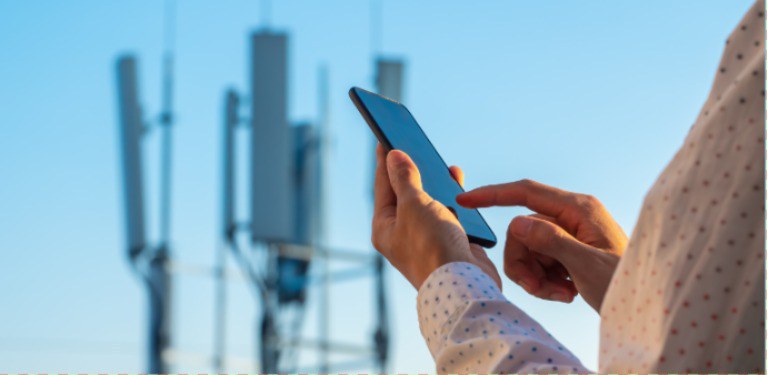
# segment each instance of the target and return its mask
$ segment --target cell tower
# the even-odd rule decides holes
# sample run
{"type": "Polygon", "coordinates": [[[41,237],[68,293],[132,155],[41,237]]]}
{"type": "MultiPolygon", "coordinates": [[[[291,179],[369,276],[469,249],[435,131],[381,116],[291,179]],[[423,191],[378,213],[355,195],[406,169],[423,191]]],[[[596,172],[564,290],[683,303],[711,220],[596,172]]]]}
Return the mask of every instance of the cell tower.
{"type": "MultiPolygon", "coordinates": [[[[117,62],[117,76],[119,111],[119,120],[122,168],[123,174],[125,222],[126,227],[128,256],[132,267],[145,284],[148,292],[150,310],[149,312],[148,373],[168,373],[168,367],[162,355],[170,345],[170,300],[171,280],[168,270],[170,253],[167,229],[161,229],[161,237],[156,245],[151,245],[145,235],[145,220],[144,189],[142,171],[142,141],[147,129],[139,106],[136,67],[136,58],[130,55],[120,57],[117,62]]],[[[161,201],[161,227],[167,228],[169,215],[169,190],[170,149],[170,117],[162,116],[161,121],[164,141],[162,154],[161,201]]]]}
{"type": "MultiPolygon", "coordinates": [[[[224,95],[222,159],[221,235],[223,244],[218,250],[213,274],[216,281],[213,366],[218,372],[226,371],[227,259],[231,256],[242,270],[258,308],[255,326],[256,357],[260,373],[280,373],[302,371],[326,373],[361,366],[377,368],[380,373],[386,372],[389,340],[383,258],[371,250],[347,250],[329,247],[326,238],[325,203],[329,129],[328,70],[323,66],[319,71],[319,114],[314,122],[291,123],[288,114],[288,34],[264,30],[250,34],[249,91],[245,96],[230,88],[224,95]],[[372,334],[369,341],[350,343],[337,341],[330,327],[332,307],[329,301],[330,291],[337,281],[368,277],[374,277],[374,312],[372,334]],[[318,329],[317,338],[303,337],[302,323],[309,313],[317,313],[318,329]],[[247,210],[238,210],[236,189],[240,177],[246,182],[250,195],[247,210]],[[250,159],[248,176],[236,176],[237,151],[249,152],[250,159]],[[312,288],[317,288],[317,311],[306,311],[306,301],[312,288]],[[315,352],[318,363],[298,366],[300,354],[315,352]],[[244,135],[250,140],[248,150],[237,150],[237,138],[244,135]],[[334,354],[345,354],[354,360],[344,363],[335,362],[334,354]]],[[[171,293],[170,204],[171,187],[173,26],[174,0],[166,0],[166,45],[163,63],[162,110],[156,119],[145,117],[141,110],[137,75],[138,63],[134,55],[124,55],[117,58],[116,68],[125,224],[128,257],[131,265],[146,286],[149,302],[148,373],[168,373],[171,369],[171,293]],[[145,195],[142,159],[144,142],[150,130],[160,135],[159,239],[151,241],[147,239],[145,195]]],[[[381,93],[396,99],[401,98],[403,65],[400,61],[379,59],[376,64],[376,86],[381,93]]],[[[264,1],[266,15],[270,3],[264,1]]]]}
{"type": "Polygon", "coordinates": [[[170,251],[170,229],[171,157],[172,135],[173,37],[175,1],[166,0],[165,44],[163,61],[162,110],[156,120],[145,118],[140,105],[137,71],[137,58],[129,54],[118,57],[116,64],[116,78],[119,118],[118,122],[120,139],[124,207],[128,258],[133,269],[146,286],[149,302],[148,365],[148,373],[168,373],[169,367],[164,355],[171,345],[171,277],[169,273],[170,251]],[[143,141],[149,130],[157,128],[160,133],[161,141],[160,159],[159,237],[154,244],[146,238],[144,188],[142,161],[143,141]]]}
{"type": "MultiPolygon", "coordinates": [[[[346,251],[328,247],[324,238],[324,165],[327,161],[328,116],[327,69],[320,69],[320,113],[316,124],[307,123],[291,124],[288,118],[288,34],[263,30],[250,35],[250,87],[249,116],[240,116],[238,110],[241,106],[238,93],[229,89],[225,94],[223,158],[222,235],[227,248],[254,286],[256,301],[260,309],[257,332],[261,373],[279,373],[299,371],[298,358],[301,352],[315,351],[320,359],[317,365],[300,366],[302,371],[321,372],[340,371],[346,364],[330,363],[332,353],[353,353],[359,356],[353,365],[372,365],[384,372],[388,354],[388,335],[386,321],[384,287],[380,276],[383,266],[381,258],[369,251],[346,251]],[[352,277],[368,277],[372,272],[376,275],[375,328],[370,343],[344,343],[335,341],[329,328],[330,306],[327,293],[335,281],[352,277]],[[236,139],[239,128],[250,132],[250,216],[243,222],[236,217],[235,184],[236,139]],[[306,318],[305,304],[309,288],[317,288],[319,332],[316,339],[302,337],[301,322],[306,318]],[[330,262],[362,264],[352,272],[346,271],[331,272],[330,262]]],[[[223,343],[226,312],[217,312],[217,343],[223,343]]],[[[225,370],[223,347],[216,348],[217,370],[225,370]]],[[[227,291],[222,279],[218,300],[223,301],[227,291]]],[[[222,269],[225,255],[219,255],[222,269]]]]}

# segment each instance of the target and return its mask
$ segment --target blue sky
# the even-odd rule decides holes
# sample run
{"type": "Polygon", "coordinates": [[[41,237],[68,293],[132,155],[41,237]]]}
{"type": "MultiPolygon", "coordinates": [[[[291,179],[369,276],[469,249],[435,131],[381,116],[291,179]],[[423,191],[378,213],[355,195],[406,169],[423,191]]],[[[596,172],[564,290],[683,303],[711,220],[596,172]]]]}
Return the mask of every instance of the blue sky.
{"type": "MultiPolygon", "coordinates": [[[[708,93],[726,36],[752,2],[748,1],[539,2],[499,1],[470,2],[383,0],[381,52],[407,60],[405,101],[446,160],[464,167],[467,187],[526,178],[599,197],[630,234],[645,192],[678,147],[708,93]]],[[[139,56],[142,101],[148,113],[158,113],[163,6],[161,1],[0,1],[0,299],[0,361],[4,371],[144,371],[145,295],[124,260],[113,67],[117,54],[130,50],[139,56]]],[[[225,87],[246,88],[247,33],[260,26],[262,18],[257,0],[208,1],[189,0],[178,4],[174,194],[173,249],[177,259],[191,265],[211,265],[217,245],[221,101],[225,87]]],[[[371,87],[372,69],[369,2],[353,0],[309,1],[272,1],[271,25],[290,34],[290,119],[311,120],[317,116],[317,69],[321,63],[330,67],[333,144],[330,163],[329,241],[332,245],[369,251],[369,132],[346,97],[348,86],[371,87]]],[[[598,316],[580,299],[570,305],[538,301],[507,282],[505,295],[544,325],[594,370],[597,362],[598,316]]],[[[186,353],[211,353],[213,290],[210,278],[182,274],[174,283],[174,346],[186,353]]],[[[391,372],[433,372],[431,358],[418,333],[413,288],[391,271],[388,278],[393,337],[391,372]]],[[[368,281],[341,285],[332,291],[334,337],[344,341],[366,341],[372,331],[367,300],[374,300],[368,281]]],[[[253,354],[254,303],[244,284],[232,283],[230,296],[229,353],[243,358],[253,354]]],[[[509,219],[525,210],[501,207],[483,211],[494,231],[502,237],[509,219]]],[[[173,368],[178,371],[211,371],[205,364],[187,361],[173,368]]],[[[148,169],[148,190],[156,187],[156,170],[148,169]]],[[[492,259],[501,265],[501,246],[488,251],[492,259]]],[[[157,138],[150,133],[147,150],[156,150],[157,138]]],[[[316,332],[312,318],[305,324],[308,337],[316,332]]],[[[149,152],[146,161],[156,160],[157,153],[149,152]]]]}

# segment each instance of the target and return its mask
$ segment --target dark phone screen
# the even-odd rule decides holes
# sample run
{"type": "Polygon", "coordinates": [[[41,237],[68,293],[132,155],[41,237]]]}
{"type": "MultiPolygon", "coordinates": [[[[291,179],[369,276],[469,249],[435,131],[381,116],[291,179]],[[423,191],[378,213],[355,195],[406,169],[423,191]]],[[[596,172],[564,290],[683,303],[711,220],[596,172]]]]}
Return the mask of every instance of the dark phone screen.
{"type": "Polygon", "coordinates": [[[453,179],[447,166],[414,118],[404,105],[367,91],[355,88],[354,92],[391,147],[403,151],[409,155],[418,167],[421,177],[424,190],[433,198],[437,200],[457,214],[459,221],[469,236],[475,237],[481,241],[473,241],[485,246],[493,246],[497,240],[485,221],[477,210],[464,208],[456,203],[456,196],[464,191],[461,186],[453,179]]]}

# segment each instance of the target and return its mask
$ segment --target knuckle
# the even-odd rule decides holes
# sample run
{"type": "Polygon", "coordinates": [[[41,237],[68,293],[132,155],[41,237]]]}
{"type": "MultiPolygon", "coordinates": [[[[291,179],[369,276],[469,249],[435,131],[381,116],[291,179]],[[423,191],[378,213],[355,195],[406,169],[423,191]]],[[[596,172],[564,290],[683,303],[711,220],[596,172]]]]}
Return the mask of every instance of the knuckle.
{"type": "Polygon", "coordinates": [[[425,197],[426,193],[414,191],[406,191],[398,197],[398,200],[404,204],[399,206],[408,210],[412,209],[416,207],[424,205],[427,203],[425,197]]]}
{"type": "Polygon", "coordinates": [[[536,185],[536,181],[529,179],[526,178],[518,181],[518,184],[525,187],[531,187],[536,185]]]}
{"type": "Polygon", "coordinates": [[[587,194],[577,194],[575,198],[578,205],[581,207],[591,210],[601,207],[602,205],[598,198],[593,195],[587,194]]]}
{"type": "Polygon", "coordinates": [[[588,205],[594,206],[597,207],[601,206],[602,204],[599,199],[595,196],[590,194],[586,194],[584,198],[588,205]]]}
{"type": "Polygon", "coordinates": [[[547,248],[551,246],[557,239],[558,234],[554,227],[546,223],[540,222],[535,222],[531,227],[529,235],[538,248],[547,248]]]}
{"type": "Polygon", "coordinates": [[[418,197],[418,201],[427,209],[434,212],[440,212],[446,207],[436,200],[428,200],[424,199],[426,195],[418,194],[417,197],[418,197]]]}
{"type": "Polygon", "coordinates": [[[517,218],[512,218],[514,219],[510,221],[507,227],[506,234],[507,240],[517,238],[517,236],[515,233],[514,228],[513,230],[515,219],[517,218]]]}
{"type": "Polygon", "coordinates": [[[507,228],[506,235],[507,233],[507,238],[513,238],[513,231],[512,227],[513,227],[512,223],[513,221],[511,220],[508,225],[507,228]]]}
{"type": "Polygon", "coordinates": [[[436,207],[445,207],[443,204],[438,201],[434,199],[427,193],[422,190],[418,190],[414,195],[416,201],[418,201],[420,205],[429,206],[433,204],[437,204],[438,206],[436,207]]]}

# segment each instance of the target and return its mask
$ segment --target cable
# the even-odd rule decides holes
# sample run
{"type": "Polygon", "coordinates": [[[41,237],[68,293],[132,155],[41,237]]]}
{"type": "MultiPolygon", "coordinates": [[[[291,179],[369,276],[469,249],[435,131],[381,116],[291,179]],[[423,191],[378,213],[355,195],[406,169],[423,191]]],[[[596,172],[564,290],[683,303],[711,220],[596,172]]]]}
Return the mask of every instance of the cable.
{"type": "Polygon", "coordinates": [[[370,0],[370,39],[371,53],[374,60],[377,55],[381,54],[382,44],[382,4],[381,0],[370,0]]]}
{"type": "Polygon", "coordinates": [[[251,265],[251,262],[249,261],[241,250],[236,239],[234,239],[228,243],[237,263],[241,266],[241,270],[245,273],[247,277],[251,282],[255,289],[252,289],[256,297],[265,300],[267,296],[267,286],[263,279],[256,272],[251,265]]]}
{"type": "Polygon", "coordinates": [[[162,85],[161,89],[162,103],[162,111],[160,115],[160,121],[162,137],[161,150],[160,189],[160,242],[162,246],[167,248],[170,237],[171,213],[171,185],[172,163],[172,138],[171,129],[174,123],[173,112],[173,77],[175,25],[175,12],[176,4],[175,0],[166,0],[165,4],[164,53],[162,67],[162,85]]]}

